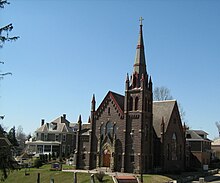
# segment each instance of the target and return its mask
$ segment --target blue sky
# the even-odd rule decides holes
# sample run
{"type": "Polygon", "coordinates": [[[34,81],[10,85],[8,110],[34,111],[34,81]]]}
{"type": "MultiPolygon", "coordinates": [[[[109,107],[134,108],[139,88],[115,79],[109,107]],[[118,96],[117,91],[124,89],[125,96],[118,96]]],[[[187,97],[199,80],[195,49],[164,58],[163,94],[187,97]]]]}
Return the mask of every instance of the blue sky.
{"type": "Polygon", "coordinates": [[[82,114],[83,122],[87,122],[90,112],[91,95],[95,94],[98,106],[109,90],[124,94],[124,82],[127,73],[131,74],[134,60],[139,29],[139,16],[144,18],[143,25],[145,48],[145,53],[147,60],[147,70],[152,77],[154,86],[165,86],[170,89],[172,96],[180,102],[186,113],[185,117],[190,127],[194,129],[202,129],[209,133],[210,138],[218,137],[218,132],[214,122],[220,121],[219,103],[220,99],[220,81],[219,77],[220,65],[220,1],[214,0],[193,0],[189,1],[183,0],[152,0],[140,1],[124,0],[120,1],[112,0],[100,1],[78,0],[10,0],[11,4],[0,10],[0,26],[13,22],[14,28],[10,35],[19,35],[20,39],[15,42],[6,44],[0,51],[0,59],[6,62],[0,68],[2,72],[10,71],[14,74],[0,81],[0,111],[6,118],[1,122],[4,126],[9,127],[21,125],[26,133],[32,132],[39,127],[42,118],[48,122],[65,113],[71,122],[77,121],[79,114],[82,114]]]}

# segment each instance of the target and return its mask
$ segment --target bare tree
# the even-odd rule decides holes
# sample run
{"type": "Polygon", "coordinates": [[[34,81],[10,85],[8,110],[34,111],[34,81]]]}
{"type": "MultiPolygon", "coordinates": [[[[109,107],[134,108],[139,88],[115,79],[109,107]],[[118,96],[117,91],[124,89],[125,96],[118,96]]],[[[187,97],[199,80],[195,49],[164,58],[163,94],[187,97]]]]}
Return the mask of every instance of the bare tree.
{"type": "Polygon", "coordinates": [[[20,124],[17,128],[16,133],[16,139],[17,139],[19,143],[22,143],[20,145],[25,143],[26,139],[27,139],[27,135],[23,132],[23,128],[20,124]]]}
{"type": "Polygon", "coordinates": [[[166,87],[163,86],[159,87],[155,87],[154,90],[153,94],[155,102],[156,101],[171,100],[173,99],[172,94],[171,96],[170,90],[166,87]]]}
{"type": "MultiPolygon", "coordinates": [[[[172,100],[173,99],[173,95],[172,97],[170,90],[167,87],[163,86],[159,87],[155,87],[154,90],[153,94],[154,96],[154,101],[172,100]]],[[[189,126],[186,124],[185,116],[185,112],[181,104],[181,103],[178,102],[178,108],[180,113],[180,117],[182,121],[183,122],[187,125],[185,126],[189,126]]]]}
{"type": "Polygon", "coordinates": [[[218,129],[219,135],[220,138],[220,121],[218,121],[215,123],[218,129]]]}

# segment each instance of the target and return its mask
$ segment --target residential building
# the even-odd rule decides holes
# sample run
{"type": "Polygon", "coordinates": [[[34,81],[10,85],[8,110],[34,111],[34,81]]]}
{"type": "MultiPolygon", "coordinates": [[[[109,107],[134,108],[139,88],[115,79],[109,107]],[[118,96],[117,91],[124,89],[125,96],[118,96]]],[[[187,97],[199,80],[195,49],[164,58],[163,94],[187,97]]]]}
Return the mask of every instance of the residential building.
{"type": "Polygon", "coordinates": [[[35,131],[36,135],[36,139],[32,140],[26,141],[27,148],[27,152],[29,153],[36,154],[53,154],[53,153],[57,155],[64,156],[70,155],[75,149],[76,135],[77,128],[78,128],[76,123],[71,123],[66,119],[66,115],[64,113],[63,116],[61,116],[49,123],[45,123],[45,119],[42,119],[41,124],[41,126],[35,131]]]}
{"type": "Polygon", "coordinates": [[[193,167],[199,168],[203,168],[204,165],[208,165],[210,164],[211,156],[211,140],[207,138],[208,133],[202,130],[186,130],[186,143],[187,145],[190,149],[191,154],[190,159],[190,166],[193,167]]]}
{"type": "Polygon", "coordinates": [[[220,138],[216,138],[218,139],[213,140],[211,144],[212,154],[212,158],[213,160],[216,159],[220,160],[220,138]]]}

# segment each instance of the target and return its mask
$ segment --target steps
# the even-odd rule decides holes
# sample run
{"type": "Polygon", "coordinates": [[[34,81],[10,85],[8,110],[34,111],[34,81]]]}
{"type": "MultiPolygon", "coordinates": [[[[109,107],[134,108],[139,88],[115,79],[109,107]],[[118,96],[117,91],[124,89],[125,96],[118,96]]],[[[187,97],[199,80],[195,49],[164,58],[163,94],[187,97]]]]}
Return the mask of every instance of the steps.
{"type": "Polygon", "coordinates": [[[115,178],[117,181],[117,183],[138,183],[138,181],[136,177],[132,176],[115,176],[115,178]]]}

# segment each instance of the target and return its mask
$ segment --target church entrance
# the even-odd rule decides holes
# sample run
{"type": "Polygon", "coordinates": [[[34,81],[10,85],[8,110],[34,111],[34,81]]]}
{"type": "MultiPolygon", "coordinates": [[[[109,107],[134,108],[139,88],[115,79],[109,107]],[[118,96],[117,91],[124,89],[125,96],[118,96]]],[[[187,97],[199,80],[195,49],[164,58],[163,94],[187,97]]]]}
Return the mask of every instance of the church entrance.
{"type": "Polygon", "coordinates": [[[103,160],[103,166],[106,167],[110,167],[110,163],[111,155],[110,151],[107,149],[105,151],[104,149],[103,160]]]}

